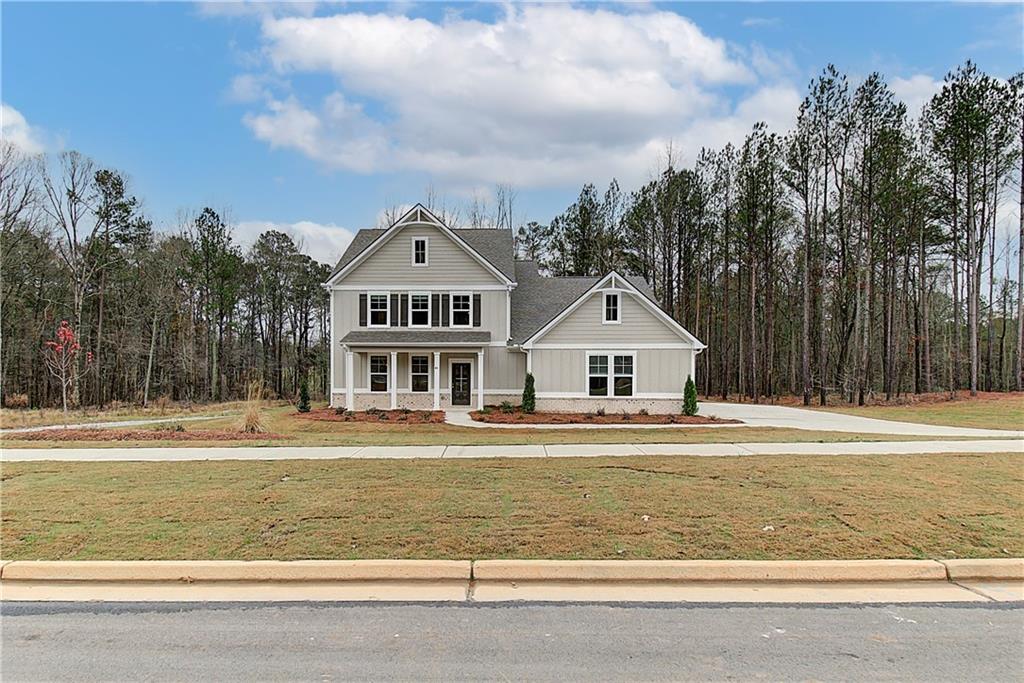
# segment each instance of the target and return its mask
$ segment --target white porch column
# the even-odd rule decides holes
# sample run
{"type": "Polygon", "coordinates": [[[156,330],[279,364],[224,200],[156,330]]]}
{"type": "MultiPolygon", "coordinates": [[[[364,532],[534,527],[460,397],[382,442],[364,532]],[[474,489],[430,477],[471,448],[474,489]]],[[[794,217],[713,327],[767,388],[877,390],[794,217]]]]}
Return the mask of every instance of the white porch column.
{"type": "Polygon", "coordinates": [[[390,407],[392,410],[397,408],[397,352],[393,350],[390,354],[389,372],[390,376],[389,384],[390,396],[390,407]]]}
{"type": "Polygon", "coordinates": [[[532,373],[532,349],[528,349],[526,353],[527,353],[526,364],[526,373],[532,373]]]}
{"type": "Polygon", "coordinates": [[[433,354],[433,410],[440,410],[440,352],[435,351],[433,354]]]}
{"type": "Polygon", "coordinates": [[[477,354],[477,387],[478,391],[477,410],[483,410],[484,406],[484,351],[480,350],[477,354]]]}
{"type": "Polygon", "coordinates": [[[355,382],[354,373],[354,365],[353,352],[346,350],[345,355],[345,382],[346,410],[354,410],[354,386],[355,382]]]}
{"type": "MultiPolygon", "coordinates": [[[[329,318],[329,348],[330,378],[328,384],[328,398],[330,407],[334,407],[334,398],[336,377],[335,372],[335,356],[339,349],[335,345],[334,325],[335,319],[335,299],[334,292],[328,287],[330,317],[329,318]]],[[[349,381],[346,373],[346,382],[349,381]]]]}

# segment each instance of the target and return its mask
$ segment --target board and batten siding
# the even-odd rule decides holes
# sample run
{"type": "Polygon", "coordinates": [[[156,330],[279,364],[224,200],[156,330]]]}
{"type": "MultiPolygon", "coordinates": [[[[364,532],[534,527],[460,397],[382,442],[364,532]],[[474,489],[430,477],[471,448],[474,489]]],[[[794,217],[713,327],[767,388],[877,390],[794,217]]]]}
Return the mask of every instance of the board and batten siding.
{"type": "MultiPolygon", "coordinates": [[[[635,353],[635,395],[639,397],[649,394],[670,394],[682,396],[686,378],[693,373],[692,361],[693,353],[689,348],[669,349],[638,349],[634,351],[626,346],[611,347],[596,344],[591,351],[635,353]]],[[[545,349],[533,349],[532,364],[536,390],[539,395],[554,393],[586,395],[588,390],[587,349],[545,349]]]]}
{"type": "Polygon", "coordinates": [[[601,292],[595,292],[575,310],[535,342],[541,345],[564,344],[594,344],[596,348],[603,345],[636,343],[651,344],[688,344],[684,340],[635,298],[635,294],[620,292],[620,324],[603,324],[603,296],[601,292]]]}
{"type": "Polygon", "coordinates": [[[394,290],[406,285],[453,285],[470,289],[475,285],[492,285],[502,283],[499,279],[439,229],[431,226],[411,225],[400,230],[387,242],[345,276],[341,282],[345,285],[366,285],[375,287],[386,285],[394,290]],[[415,237],[428,237],[428,265],[424,267],[411,267],[411,240],[415,237]]]}

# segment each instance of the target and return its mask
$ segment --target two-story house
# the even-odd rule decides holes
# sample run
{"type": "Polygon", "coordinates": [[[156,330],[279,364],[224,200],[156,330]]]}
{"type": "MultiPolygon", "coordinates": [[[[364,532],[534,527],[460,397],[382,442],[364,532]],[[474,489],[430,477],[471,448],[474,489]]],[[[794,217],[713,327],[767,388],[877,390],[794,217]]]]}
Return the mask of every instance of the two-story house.
{"type": "Polygon", "coordinates": [[[533,261],[516,261],[511,231],[488,229],[451,229],[422,205],[416,205],[387,229],[359,230],[326,283],[331,297],[331,404],[361,411],[368,408],[467,409],[507,401],[519,403],[527,372],[534,374],[538,410],[582,412],[603,408],[608,411],[679,412],[686,378],[693,375],[696,357],[705,346],[658,307],[645,280],[612,272],[599,277],[543,277],[533,261]]]}

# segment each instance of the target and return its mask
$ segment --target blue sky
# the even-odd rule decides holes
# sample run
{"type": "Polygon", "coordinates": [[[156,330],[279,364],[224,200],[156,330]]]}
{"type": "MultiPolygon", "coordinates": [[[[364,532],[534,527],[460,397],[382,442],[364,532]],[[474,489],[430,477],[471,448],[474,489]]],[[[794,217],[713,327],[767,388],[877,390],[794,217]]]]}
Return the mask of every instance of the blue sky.
{"type": "Polygon", "coordinates": [[[878,69],[914,110],[921,105],[951,68],[969,58],[1001,78],[1021,68],[1022,9],[1014,5],[842,3],[531,4],[342,4],[39,3],[5,2],[2,9],[2,95],[4,136],[31,151],[80,150],[105,166],[123,170],[159,225],[172,228],[180,211],[210,206],[228,211],[243,242],[270,225],[291,229],[319,259],[332,261],[353,229],[374,226],[383,208],[421,201],[428,184],[451,205],[488,196],[496,182],[508,182],[517,190],[517,218],[545,222],[571,202],[584,181],[604,185],[614,175],[628,190],[650,176],[668,142],[687,159],[701,147],[738,139],[759,118],[780,131],[788,127],[807,82],[831,61],[855,79],[878,69]]]}

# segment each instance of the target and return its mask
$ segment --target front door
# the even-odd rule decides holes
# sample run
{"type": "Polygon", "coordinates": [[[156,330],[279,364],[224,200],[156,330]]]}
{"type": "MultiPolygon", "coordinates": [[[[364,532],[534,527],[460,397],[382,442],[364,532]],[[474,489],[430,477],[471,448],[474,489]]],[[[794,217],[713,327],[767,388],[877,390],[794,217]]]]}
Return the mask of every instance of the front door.
{"type": "Polygon", "coordinates": [[[452,405],[457,406],[469,406],[471,401],[471,363],[467,362],[453,362],[451,366],[452,378],[451,382],[452,398],[452,405]]]}

